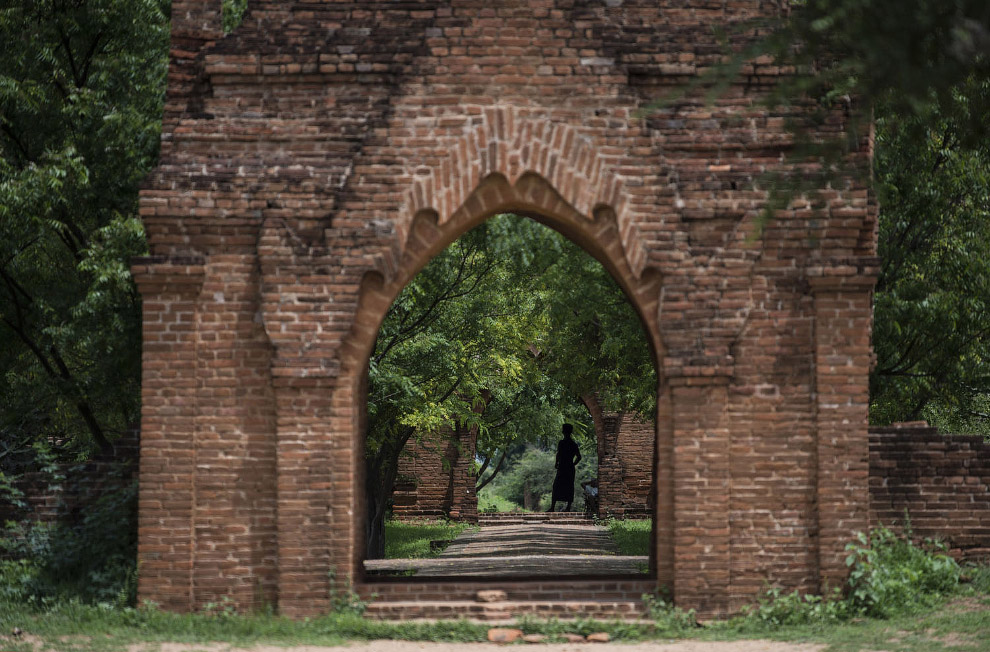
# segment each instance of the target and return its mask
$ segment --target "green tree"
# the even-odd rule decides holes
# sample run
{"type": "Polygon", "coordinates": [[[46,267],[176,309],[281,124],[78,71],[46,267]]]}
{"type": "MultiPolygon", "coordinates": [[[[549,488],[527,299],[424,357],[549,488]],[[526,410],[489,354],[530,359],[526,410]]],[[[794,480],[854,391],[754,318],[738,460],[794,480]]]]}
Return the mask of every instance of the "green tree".
{"type": "Polygon", "coordinates": [[[990,126],[984,118],[990,105],[990,95],[985,87],[960,95],[959,90],[975,80],[986,80],[990,71],[990,5],[983,0],[791,0],[779,16],[744,25],[750,33],[749,46],[744,46],[718,76],[723,80],[731,79],[743,62],[761,54],[771,55],[778,63],[791,67],[797,72],[782,82],[767,101],[771,103],[815,100],[826,106],[839,100],[857,111],[861,123],[870,119],[876,107],[903,117],[931,116],[932,107],[943,116],[953,112],[959,121],[959,140],[970,145],[986,139],[990,126]],[[957,110],[961,101],[965,104],[963,113],[957,110]]]}
{"type": "Polygon", "coordinates": [[[25,2],[0,1],[0,336],[0,442],[0,463],[7,465],[36,440],[52,441],[63,451],[83,455],[94,445],[104,448],[136,419],[139,412],[140,304],[129,271],[129,259],[147,250],[136,208],[139,185],[157,158],[169,37],[168,3],[155,0],[40,0],[25,2]]]}
{"type": "Polygon", "coordinates": [[[881,206],[880,233],[881,272],[876,289],[874,343],[878,361],[871,378],[871,421],[879,424],[925,418],[947,431],[987,431],[990,424],[986,398],[990,395],[990,189],[990,144],[966,138],[973,94],[986,94],[990,81],[965,83],[956,93],[957,102],[942,106],[933,105],[925,115],[904,116],[885,108],[878,112],[875,169],[881,206]]]}
{"type": "MultiPolygon", "coordinates": [[[[866,173],[846,165],[844,158],[873,119],[878,127],[873,171],[881,205],[879,247],[883,263],[877,289],[873,342],[879,361],[871,376],[871,422],[879,424],[925,417],[947,429],[988,429],[990,397],[987,362],[987,235],[987,144],[990,126],[990,4],[982,0],[793,0],[774,18],[744,25],[750,38],[715,76],[724,83],[738,73],[739,65],[761,53],[794,70],[765,101],[770,105],[798,104],[811,121],[842,105],[849,119],[848,137],[805,144],[797,154],[821,160],[823,175],[803,181],[802,190],[817,187],[834,176],[866,173]]],[[[794,187],[788,182],[777,199],[786,201],[794,187]]],[[[799,132],[809,121],[793,124],[799,132]]]]}

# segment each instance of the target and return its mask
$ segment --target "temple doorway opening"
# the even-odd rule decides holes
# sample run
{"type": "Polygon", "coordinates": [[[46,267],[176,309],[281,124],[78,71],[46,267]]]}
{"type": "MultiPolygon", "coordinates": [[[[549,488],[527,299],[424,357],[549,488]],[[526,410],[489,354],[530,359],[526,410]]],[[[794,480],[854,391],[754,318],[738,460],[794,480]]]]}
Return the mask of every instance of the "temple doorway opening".
{"type": "Polygon", "coordinates": [[[364,571],[367,578],[598,576],[648,575],[655,566],[653,558],[657,393],[656,355],[628,298],[602,264],[562,234],[529,217],[503,212],[467,232],[434,257],[409,282],[388,308],[368,363],[367,410],[364,469],[365,539],[364,571]]]}

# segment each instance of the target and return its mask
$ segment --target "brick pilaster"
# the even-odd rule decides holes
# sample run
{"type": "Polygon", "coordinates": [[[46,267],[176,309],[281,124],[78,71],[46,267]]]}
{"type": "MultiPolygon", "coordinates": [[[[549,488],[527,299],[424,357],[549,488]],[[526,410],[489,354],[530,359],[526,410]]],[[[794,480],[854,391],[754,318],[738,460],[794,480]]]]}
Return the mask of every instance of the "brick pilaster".
{"type": "Polygon", "coordinates": [[[870,271],[847,265],[834,265],[823,269],[821,275],[810,279],[815,301],[815,333],[814,337],[816,446],[817,468],[818,562],[821,588],[842,585],[847,575],[843,550],[857,532],[869,528],[869,441],[867,432],[869,402],[868,381],[871,358],[870,336],[872,317],[871,291],[876,278],[870,271]]]}
{"type": "Polygon", "coordinates": [[[196,548],[194,523],[196,499],[195,430],[198,411],[196,304],[204,273],[204,260],[199,257],[176,258],[151,257],[134,259],[132,273],[143,299],[142,412],[139,477],[138,555],[140,572],[137,597],[153,599],[166,609],[189,610],[194,604],[193,571],[196,548]]]}
{"type": "Polygon", "coordinates": [[[727,421],[727,394],[728,376],[713,375],[670,378],[671,392],[673,460],[674,575],[673,596],[680,607],[696,609],[704,617],[719,617],[727,614],[730,589],[730,535],[729,512],[730,486],[730,430],[727,421]]]}

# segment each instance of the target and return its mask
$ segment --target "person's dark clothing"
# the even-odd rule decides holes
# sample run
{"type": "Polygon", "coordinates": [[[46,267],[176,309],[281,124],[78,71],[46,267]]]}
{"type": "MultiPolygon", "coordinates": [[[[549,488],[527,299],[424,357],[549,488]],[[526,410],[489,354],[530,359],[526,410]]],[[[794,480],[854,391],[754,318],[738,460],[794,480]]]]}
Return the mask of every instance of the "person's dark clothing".
{"type": "Polygon", "coordinates": [[[574,457],[580,457],[579,447],[572,438],[564,438],[559,442],[556,457],[557,465],[557,471],[552,490],[552,506],[558,501],[564,501],[570,504],[574,498],[575,466],[574,457]]]}

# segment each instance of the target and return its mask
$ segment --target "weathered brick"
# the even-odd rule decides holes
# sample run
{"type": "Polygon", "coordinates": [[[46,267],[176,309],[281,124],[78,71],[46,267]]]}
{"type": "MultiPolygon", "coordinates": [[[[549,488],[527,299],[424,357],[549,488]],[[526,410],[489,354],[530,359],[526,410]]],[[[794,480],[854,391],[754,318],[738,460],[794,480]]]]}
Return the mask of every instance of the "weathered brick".
{"type": "MultiPolygon", "coordinates": [[[[152,258],[135,261],[134,274],[145,303],[141,538],[150,543],[156,528],[173,527],[169,554],[142,566],[139,594],[175,609],[190,609],[228,593],[243,607],[275,602],[284,614],[303,615],[329,609],[330,574],[362,587],[364,382],[368,358],[385,311],[411,277],[443,247],[496,212],[517,211],[540,219],[579,243],[610,270],[640,316],[657,364],[659,418],[652,442],[648,428],[615,454],[625,475],[637,478],[636,503],[656,516],[655,583],[672,587],[677,603],[719,615],[736,610],[770,582],[786,589],[815,590],[841,573],[841,543],[868,523],[866,411],[871,289],[875,273],[875,205],[867,189],[855,183],[822,192],[824,205],[798,198],[754,237],[765,200],[763,172],[804,173],[819,165],[786,157],[795,142],[784,126],[803,106],[768,111],[753,100],[789,72],[760,61],[711,107],[691,94],[674,107],[647,108],[721,60],[713,23],[743,41],[749,32],[732,29],[774,8],[755,1],[500,2],[404,3],[337,0],[250,0],[246,23],[226,37],[219,30],[220,0],[173,0],[173,40],[160,161],[140,199],[152,258]],[[210,551],[236,567],[236,582],[222,583],[210,551]]],[[[837,112],[813,137],[843,130],[845,117],[837,112]]],[[[853,157],[864,166],[870,154],[866,139],[853,157]]]]}

